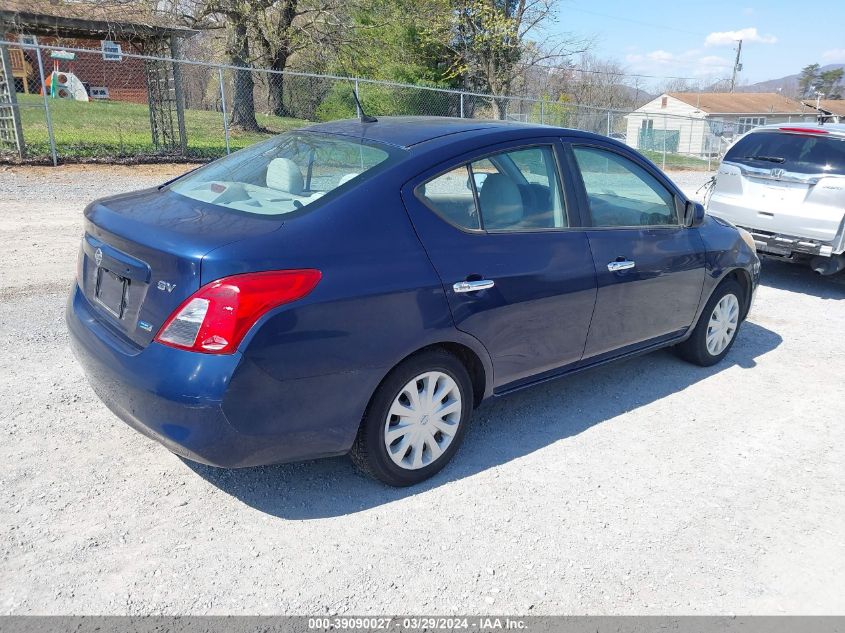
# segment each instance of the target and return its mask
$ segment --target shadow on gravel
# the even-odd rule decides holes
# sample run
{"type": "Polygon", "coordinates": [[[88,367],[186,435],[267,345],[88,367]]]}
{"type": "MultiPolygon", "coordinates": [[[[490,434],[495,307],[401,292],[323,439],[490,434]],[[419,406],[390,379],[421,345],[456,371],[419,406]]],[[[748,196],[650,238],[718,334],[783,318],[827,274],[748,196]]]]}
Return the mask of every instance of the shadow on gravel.
{"type": "Polygon", "coordinates": [[[831,276],[821,276],[805,265],[788,263],[771,259],[762,259],[761,284],[778,289],[809,295],[824,299],[845,299],[845,271],[831,276]]]}
{"type": "Polygon", "coordinates": [[[669,351],[661,351],[540,385],[484,404],[476,412],[463,444],[451,463],[435,477],[415,487],[400,489],[391,488],[358,474],[346,457],[291,464],[235,470],[219,469],[185,461],[188,466],[212,484],[260,511],[287,519],[309,519],[350,514],[421,493],[521,457],[601,423],[680,391],[698,382],[732,367],[754,368],[757,358],[776,348],[783,341],[778,334],[752,322],[745,322],[727,359],[717,366],[702,368],[685,363],[669,351]]]}

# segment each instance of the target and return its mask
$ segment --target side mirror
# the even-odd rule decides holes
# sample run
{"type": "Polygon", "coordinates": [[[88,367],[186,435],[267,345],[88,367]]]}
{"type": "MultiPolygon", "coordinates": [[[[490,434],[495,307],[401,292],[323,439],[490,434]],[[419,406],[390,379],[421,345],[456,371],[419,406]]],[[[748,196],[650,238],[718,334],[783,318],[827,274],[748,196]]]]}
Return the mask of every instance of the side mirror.
{"type": "Polygon", "coordinates": [[[702,204],[692,201],[687,201],[684,213],[684,225],[687,227],[692,228],[700,226],[703,222],[705,217],[705,210],[702,204]]]}

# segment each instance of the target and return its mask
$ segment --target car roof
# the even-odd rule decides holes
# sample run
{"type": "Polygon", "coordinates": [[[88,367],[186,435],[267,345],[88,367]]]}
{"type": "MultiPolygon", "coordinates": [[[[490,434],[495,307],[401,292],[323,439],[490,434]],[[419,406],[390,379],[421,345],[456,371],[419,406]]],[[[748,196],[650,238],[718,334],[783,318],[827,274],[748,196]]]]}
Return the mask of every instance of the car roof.
{"type": "Polygon", "coordinates": [[[548,126],[510,121],[467,119],[462,118],[429,116],[425,117],[404,116],[402,117],[378,117],[377,122],[368,123],[355,119],[335,121],[310,126],[306,129],[310,131],[349,136],[388,144],[404,148],[409,148],[424,142],[450,135],[473,132],[477,134],[494,133],[506,130],[523,129],[527,131],[536,130],[547,134],[550,129],[559,129],[548,126]]]}
{"type": "Polygon", "coordinates": [[[779,123],[760,126],[753,129],[749,132],[766,132],[777,131],[783,129],[786,131],[797,132],[801,130],[806,130],[821,131],[838,136],[845,136],[845,124],[830,123],[826,124],[798,122],[793,123],[779,123]]]}

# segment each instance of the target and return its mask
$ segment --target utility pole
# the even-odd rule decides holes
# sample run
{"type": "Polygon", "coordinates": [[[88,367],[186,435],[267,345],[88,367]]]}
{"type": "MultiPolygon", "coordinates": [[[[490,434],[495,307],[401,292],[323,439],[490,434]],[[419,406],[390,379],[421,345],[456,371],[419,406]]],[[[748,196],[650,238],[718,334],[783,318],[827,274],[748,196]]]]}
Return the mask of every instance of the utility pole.
{"type": "Polygon", "coordinates": [[[742,71],[742,65],[740,61],[740,58],[742,46],[742,40],[738,40],[738,44],[736,52],[736,58],[730,85],[730,92],[733,93],[735,88],[737,73],[742,71]]]}

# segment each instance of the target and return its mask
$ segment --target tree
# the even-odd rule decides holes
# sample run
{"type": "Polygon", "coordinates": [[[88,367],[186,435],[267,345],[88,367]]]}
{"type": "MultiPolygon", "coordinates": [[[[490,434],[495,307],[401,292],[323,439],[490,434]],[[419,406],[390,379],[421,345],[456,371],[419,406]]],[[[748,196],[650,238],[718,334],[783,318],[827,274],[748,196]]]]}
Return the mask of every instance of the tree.
{"type": "Polygon", "coordinates": [[[816,63],[805,66],[800,72],[798,82],[798,97],[801,98],[813,96],[813,90],[818,82],[820,65],[816,63]]]}
{"type": "Polygon", "coordinates": [[[359,0],[350,14],[352,22],[352,36],[339,51],[333,65],[337,73],[416,84],[434,85],[440,87],[458,87],[459,79],[448,76],[450,60],[443,45],[429,36],[428,25],[440,11],[448,10],[448,3],[441,0],[429,0],[423,3],[412,0],[359,0]]]}
{"type": "Polygon", "coordinates": [[[310,47],[323,55],[338,51],[349,32],[349,22],[345,13],[346,5],[338,0],[283,0],[272,3],[263,11],[253,13],[252,24],[260,54],[261,65],[274,72],[268,76],[268,102],[270,113],[279,116],[288,116],[284,101],[285,79],[284,72],[295,55],[310,47]]]}
{"type": "Polygon", "coordinates": [[[264,11],[273,4],[273,0],[185,0],[173,9],[178,12],[184,21],[194,28],[203,29],[226,29],[226,53],[231,64],[240,69],[234,71],[232,109],[230,125],[248,131],[260,131],[261,129],[256,119],[254,97],[254,82],[250,68],[253,62],[250,40],[250,27],[255,14],[264,11]]]}
{"type": "Polygon", "coordinates": [[[818,85],[817,90],[824,95],[825,99],[841,99],[841,82],[845,73],[842,67],[820,72],[818,76],[818,85]]]}
{"type": "Polygon", "coordinates": [[[578,70],[573,73],[573,78],[570,84],[569,92],[575,102],[581,104],[605,106],[609,109],[619,109],[628,108],[635,105],[634,101],[635,91],[625,84],[626,75],[622,66],[611,60],[602,60],[590,54],[583,54],[578,63],[578,70]]]}
{"type": "Polygon", "coordinates": [[[433,0],[435,11],[426,30],[427,37],[444,49],[450,62],[447,71],[449,77],[460,77],[465,88],[478,91],[491,92],[500,118],[505,118],[508,101],[504,96],[517,93],[525,87],[526,71],[586,50],[589,44],[585,40],[569,37],[558,40],[547,39],[541,42],[531,39],[535,34],[553,21],[556,0],[433,0]]]}

